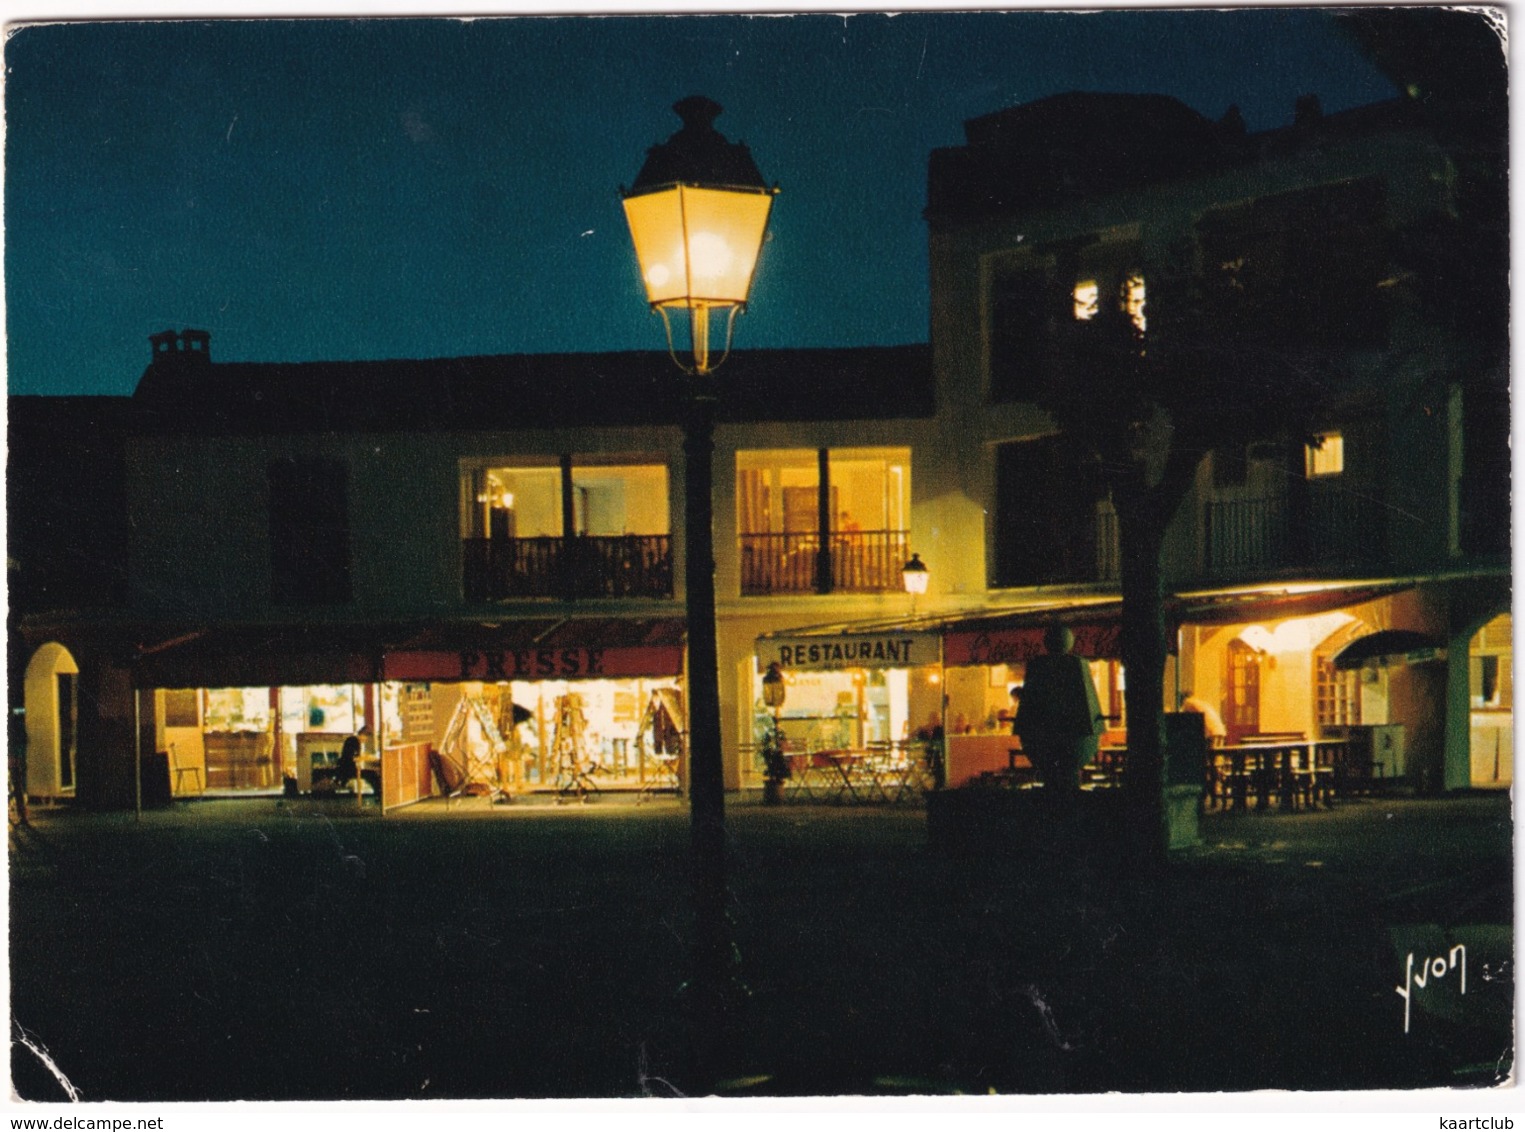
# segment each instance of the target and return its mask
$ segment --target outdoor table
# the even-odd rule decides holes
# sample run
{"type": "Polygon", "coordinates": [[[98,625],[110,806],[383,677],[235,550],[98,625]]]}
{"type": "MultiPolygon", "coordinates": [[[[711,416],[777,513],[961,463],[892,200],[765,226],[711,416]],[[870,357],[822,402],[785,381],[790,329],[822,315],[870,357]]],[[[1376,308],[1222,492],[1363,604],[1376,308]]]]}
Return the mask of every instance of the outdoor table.
{"type": "Polygon", "coordinates": [[[917,784],[913,781],[916,775],[917,763],[910,745],[904,742],[886,744],[875,749],[868,763],[875,789],[886,802],[897,804],[915,792],[917,784]]]}
{"type": "Polygon", "coordinates": [[[785,756],[790,768],[789,797],[815,798],[815,785],[820,785],[817,776],[819,769],[815,764],[813,755],[803,752],[785,750],[785,756]]]}
{"type": "Polygon", "coordinates": [[[1329,758],[1342,744],[1340,740],[1296,740],[1232,744],[1215,750],[1216,759],[1227,760],[1226,796],[1222,799],[1225,810],[1246,810],[1250,793],[1253,788],[1256,810],[1267,810],[1274,800],[1280,809],[1291,812],[1301,805],[1311,805],[1327,795],[1333,764],[1329,758]]]}
{"type": "Polygon", "coordinates": [[[861,780],[858,773],[861,769],[865,756],[863,752],[840,749],[817,752],[815,756],[818,767],[823,764],[836,772],[831,779],[832,786],[831,801],[842,802],[850,798],[854,803],[864,800],[858,790],[861,780]]]}
{"type": "Polygon", "coordinates": [[[1222,748],[1229,761],[1229,793],[1227,809],[1247,810],[1250,790],[1254,792],[1256,810],[1264,810],[1268,808],[1285,744],[1240,743],[1222,748]]]}

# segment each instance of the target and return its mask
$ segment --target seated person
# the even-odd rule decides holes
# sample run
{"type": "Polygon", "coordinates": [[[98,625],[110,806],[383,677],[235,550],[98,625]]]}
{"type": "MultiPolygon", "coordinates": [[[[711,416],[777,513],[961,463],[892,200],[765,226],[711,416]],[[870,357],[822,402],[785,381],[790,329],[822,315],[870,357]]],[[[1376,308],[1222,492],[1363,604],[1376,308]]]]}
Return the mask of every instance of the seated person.
{"type": "Polygon", "coordinates": [[[361,741],[355,734],[346,737],[341,747],[335,780],[340,788],[348,786],[357,793],[362,793],[362,783],[367,783],[371,786],[372,792],[379,796],[381,787],[379,771],[372,769],[360,770],[359,763],[362,751],[361,741]]]}

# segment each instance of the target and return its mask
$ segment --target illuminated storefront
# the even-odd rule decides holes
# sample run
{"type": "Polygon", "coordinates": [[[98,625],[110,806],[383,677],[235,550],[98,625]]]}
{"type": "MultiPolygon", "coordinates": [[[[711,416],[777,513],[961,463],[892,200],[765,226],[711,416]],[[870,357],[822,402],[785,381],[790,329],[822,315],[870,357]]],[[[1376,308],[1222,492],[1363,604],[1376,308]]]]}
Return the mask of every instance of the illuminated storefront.
{"type": "MultiPolygon", "coordinates": [[[[1427,616],[1424,595],[1412,582],[1288,586],[1275,588],[1187,593],[1166,600],[1171,646],[1166,672],[1167,713],[1190,697],[1222,716],[1223,732],[1207,738],[1228,748],[1268,741],[1345,743],[1379,789],[1414,789],[1441,766],[1446,651],[1440,639],[1422,631],[1427,616]]],[[[758,641],[754,696],[755,734],[762,735],[769,715],[761,705],[761,672],[778,663],[790,690],[782,716],[786,736],[808,749],[869,746],[941,733],[948,787],[1025,764],[1011,726],[1029,660],[1041,652],[1044,627],[1057,621],[1073,629],[1076,654],[1088,660],[1106,723],[1099,745],[1118,767],[1127,765],[1126,674],[1121,663],[1121,602],[1105,599],[873,626],[843,625],[764,634],[758,641]]],[[[1471,662],[1472,786],[1506,786],[1513,776],[1504,737],[1512,738],[1512,662],[1506,617],[1489,623],[1475,637],[1471,662]]]]}
{"type": "Polygon", "coordinates": [[[685,774],[684,647],[681,619],[550,618],[494,626],[464,625],[388,634],[397,643],[347,649],[335,641],[322,652],[311,651],[312,641],[276,641],[270,637],[190,636],[142,658],[134,675],[139,687],[152,689],[154,740],[166,755],[174,794],[380,792],[388,809],[445,793],[508,799],[517,793],[545,791],[582,796],[602,790],[677,793],[685,774]],[[298,683],[284,673],[365,671],[368,678],[337,683],[298,683]],[[195,687],[193,674],[243,676],[235,686],[195,687]],[[353,735],[360,743],[356,767],[340,766],[344,741],[353,735]]]}

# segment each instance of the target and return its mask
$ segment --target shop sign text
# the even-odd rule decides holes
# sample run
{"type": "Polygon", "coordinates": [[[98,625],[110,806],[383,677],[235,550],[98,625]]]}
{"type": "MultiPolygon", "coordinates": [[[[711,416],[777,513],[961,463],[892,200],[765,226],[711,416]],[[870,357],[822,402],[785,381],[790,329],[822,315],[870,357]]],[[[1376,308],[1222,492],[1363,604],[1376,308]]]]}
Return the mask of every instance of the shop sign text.
{"type": "MultiPolygon", "coordinates": [[[[1023,664],[1045,652],[1043,628],[1027,627],[1016,629],[949,633],[946,645],[946,663],[952,666],[987,666],[1023,664]]],[[[1083,624],[1072,627],[1075,637],[1074,654],[1091,659],[1109,659],[1120,657],[1120,626],[1083,624]]]]}
{"type": "Polygon", "coordinates": [[[682,673],[683,653],[681,646],[664,647],[618,648],[577,647],[507,649],[421,650],[392,653],[385,658],[385,675],[388,680],[442,681],[489,681],[677,676],[682,673]]]}
{"type": "Polygon", "coordinates": [[[773,641],[758,651],[759,668],[764,670],[770,661],[775,661],[785,668],[822,670],[858,668],[906,668],[937,663],[936,636],[927,634],[880,634],[817,640],[773,641]]]}

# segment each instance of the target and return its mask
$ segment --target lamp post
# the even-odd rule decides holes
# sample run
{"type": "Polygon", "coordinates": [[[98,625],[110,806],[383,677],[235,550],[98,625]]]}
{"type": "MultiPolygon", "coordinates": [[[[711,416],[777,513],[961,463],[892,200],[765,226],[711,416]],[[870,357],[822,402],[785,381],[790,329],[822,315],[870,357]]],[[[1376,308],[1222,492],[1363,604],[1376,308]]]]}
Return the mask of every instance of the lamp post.
{"type": "MultiPolygon", "coordinates": [[[[729,142],[711,125],[723,108],[707,98],[691,95],[673,106],[684,125],[665,142],[651,147],[632,188],[620,191],[649,305],[663,320],[670,354],[686,376],[684,427],[685,477],[685,607],[687,624],[689,720],[688,752],[695,923],[693,988],[706,1010],[719,1010],[731,981],[735,952],[727,923],[723,777],[716,633],[712,515],[714,392],[709,377],[728,354],[736,315],[745,308],[776,188],[767,187],[745,144],[729,142]],[[711,313],[725,315],[725,347],[718,360],[711,357],[711,313]],[[681,324],[686,312],[691,362],[680,359],[673,338],[674,315],[681,324]]],[[[704,1035],[697,1035],[696,1048],[707,1048],[704,1035]]]]}

